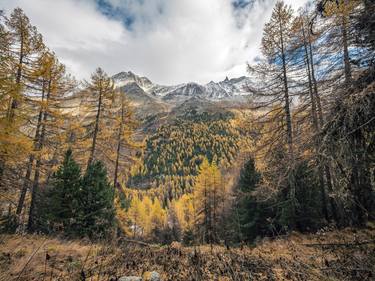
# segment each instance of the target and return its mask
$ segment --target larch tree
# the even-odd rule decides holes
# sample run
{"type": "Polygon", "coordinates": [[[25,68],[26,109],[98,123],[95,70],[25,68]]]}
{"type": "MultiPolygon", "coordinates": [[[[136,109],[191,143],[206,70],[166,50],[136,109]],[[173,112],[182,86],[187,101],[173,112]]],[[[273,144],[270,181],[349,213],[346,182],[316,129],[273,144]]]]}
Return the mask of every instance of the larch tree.
{"type": "Polygon", "coordinates": [[[146,212],[141,200],[139,199],[137,195],[132,198],[129,209],[128,208],[127,216],[129,219],[130,223],[130,227],[133,234],[133,238],[135,238],[143,233],[142,226],[143,225],[145,220],[146,212]]]}
{"type": "MultiPolygon", "coordinates": [[[[32,192],[30,210],[29,215],[28,228],[31,232],[34,227],[36,216],[36,201],[37,199],[41,173],[46,171],[48,168],[46,164],[53,156],[59,146],[63,145],[64,140],[59,137],[63,134],[64,126],[64,118],[60,106],[64,97],[73,90],[75,85],[71,79],[66,75],[65,68],[57,59],[54,54],[47,52],[40,58],[40,69],[32,74],[36,80],[40,81],[42,89],[42,97],[37,101],[39,109],[36,126],[37,130],[34,143],[36,164],[35,165],[34,178],[32,184],[32,192]]],[[[21,210],[23,202],[20,199],[19,205],[21,210]]],[[[23,192],[27,191],[27,186],[24,186],[23,192]]],[[[29,168],[33,163],[29,163],[29,168]]]]}
{"type": "Polygon", "coordinates": [[[88,167],[90,164],[96,157],[98,142],[100,135],[104,129],[105,125],[104,123],[105,121],[103,117],[105,111],[108,107],[110,102],[114,95],[114,86],[113,82],[109,76],[99,67],[91,76],[91,81],[88,85],[87,90],[89,96],[86,102],[89,111],[89,115],[93,114],[95,116],[89,116],[90,120],[88,120],[91,142],[88,161],[87,163],[88,167]]]}
{"type": "Polygon", "coordinates": [[[203,244],[206,242],[212,244],[218,242],[218,234],[219,226],[218,224],[220,215],[223,210],[221,203],[225,195],[221,186],[222,181],[221,178],[221,172],[215,164],[209,164],[208,160],[204,159],[199,169],[199,174],[196,179],[194,187],[194,209],[196,214],[195,217],[195,225],[197,236],[203,244]]]}
{"type": "Polygon", "coordinates": [[[23,155],[28,153],[32,146],[31,141],[25,129],[29,118],[30,109],[27,105],[28,92],[33,86],[29,74],[38,67],[35,62],[44,47],[43,41],[41,36],[20,8],[16,8],[8,18],[1,17],[1,31],[1,57],[2,55],[0,74],[2,78],[1,95],[2,112],[1,121],[2,135],[1,147],[0,166],[4,169],[7,161],[13,159],[16,161],[20,159],[15,151],[24,151],[23,155]]]}
{"type": "MultiPolygon", "coordinates": [[[[122,180],[125,180],[125,175],[126,175],[123,171],[127,168],[130,170],[129,164],[135,163],[136,159],[132,155],[133,150],[139,147],[133,140],[134,135],[137,124],[134,117],[133,109],[125,93],[117,92],[116,93],[115,105],[118,101],[119,106],[114,108],[115,114],[112,127],[113,129],[112,134],[115,141],[113,151],[115,152],[113,157],[115,160],[113,164],[114,168],[113,176],[113,180],[114,186],[120,190],[119,178],[122,176],[122,180]]],[[[113,144],[108,142],[111,146],[113,144]]]]}
{"type": "Polygon", "coordinates": [[[262,123],[269,122],[277,124],[277,126],[272,133],[274,137],[269,139],[268,149],[278,142],[280,147],[285,146],[287,152],[285,158],[280,166],[280,170],[275,178],[275,185],[282,189],[285,195],[285,202],[282,214],[290,228],[295,228],[296,202],[295,172],[294,169],[296,156],[295,145],[295,136],[293,131],[292,110],[291,102],[292,97],[291,88],[291,80],[290,73],[292,70],[294,59],[290,52],[290,48],[293,19],[293,10],[282,1],[278,1],[275,5],[269,22],[265,24],[262,41],[262,52],[264,59],[254,66],[249,66],[249,72],[253,77],[257,84],[248,86],[255,99],[252,108],[258,110],[262,113],[258,116],[258,120],[262,123]]]}
{"type": "Polygon", "coordinates": [[[299,14],[293,21],[291,51],[295,53],[294,66],[294,71],[293,75],[298,78],[298,99],[299,103],[295,111],[295,117],[296,121],[299,125],[299,139],[301,152],[311,156],[311,160],[315,161],[315,166],[319,175],[319,182],[322,205],[322,212],[327,220],[330,218],[327,204],[327,190],[331,192],[331,187],[325,179],[325,175],[329,180],[329,168],[323,163],[322,158],[319,154],[321,139],[320,133],[323,122],[322,118],[321,101],[318,91],[315,73],[314,59],[312,51],[312,35],[309,26],[309,16],[307,11],[301,10],[299,14]],[[307,118],[311,122],[305,122],[307,118]]]}

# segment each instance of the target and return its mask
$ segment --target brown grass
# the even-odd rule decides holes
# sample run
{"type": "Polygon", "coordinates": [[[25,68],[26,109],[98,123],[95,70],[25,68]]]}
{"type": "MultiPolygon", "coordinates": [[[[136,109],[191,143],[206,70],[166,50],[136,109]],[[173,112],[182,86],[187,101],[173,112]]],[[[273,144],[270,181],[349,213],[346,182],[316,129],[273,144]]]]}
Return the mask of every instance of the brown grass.
{"type": "Polygon", "coordinates": [[[264,239],[255,247],[237,247],[228,249],[222,246],[183,247],[176,243],[172,246],[145,246],[130,242],[122,242],[119,246],[112,243],[92,244],[87,241],[69,241],[48,237],[27,235],[25,236],[7,235],[0,237],[0,281],[29,280],[47,281],[54,280],[90,280],[94,281],[117,280],[118,277],[128,275],[145,276],[146,272],[155,270],[161,274],[163,280],[299,280],[314,281],[335,280],[339,281],[350,280],[375,280],[375,228],[370,227],[362,230],[346,229],[338,231],[322,231],[316,234],[304,235],[293,233],[287,237],[272,240],[264,239]]]}

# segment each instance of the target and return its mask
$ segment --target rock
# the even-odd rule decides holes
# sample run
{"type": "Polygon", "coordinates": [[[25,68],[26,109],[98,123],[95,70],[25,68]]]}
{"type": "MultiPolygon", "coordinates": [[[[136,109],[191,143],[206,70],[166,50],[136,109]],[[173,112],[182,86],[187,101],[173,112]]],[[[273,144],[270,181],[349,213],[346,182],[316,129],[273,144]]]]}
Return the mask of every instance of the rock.
{"type": "Polygon", "coordinates": [[[141,277],[133,276],[123,276],[125,277],[121,277],[118,281],[142,281],[142,278],[141,277]]]}
{"type": "Polygon", "coordinates": [[[146,272],[144,275],[144,281],[161,281],[159,273],[155,271],[151,271],[153,272],[146,272]]]}

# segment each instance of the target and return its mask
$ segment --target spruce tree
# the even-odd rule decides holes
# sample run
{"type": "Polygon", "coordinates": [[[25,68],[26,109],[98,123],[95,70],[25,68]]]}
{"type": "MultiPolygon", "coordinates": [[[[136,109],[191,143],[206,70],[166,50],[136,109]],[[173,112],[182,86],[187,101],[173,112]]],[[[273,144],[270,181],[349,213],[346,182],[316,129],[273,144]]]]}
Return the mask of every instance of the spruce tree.
{"type": "Polygon", "coordinates": [[[115,222],[114,197],[114,190],[108,180],[106,168],[104,166],[101,161],[95,161],[90,164],[82,180],[82,190],[79,198],[81,207],[79,221],[80,219],[80,236],[87,236],[95,239],[106,238],[110,234],[115,222]]]}
{"type": "Polygon", "coordinates": [[[51,186],[45,193],[48,200],[42,209],[44,220],[50,231],[56,230],[56,227],[62,226],[64,232],[69,235],[75,235],[79,229],[79,225],[77,223],[77,216],[80,212],[80,201],[79,203],[81,188],[81,172],[80,168],[73,158],[72,151],[69,149],[66,153],[63,163],[59,168],[56,173],[54,173],[51,179],[51,186]]]}
{"type": "Polygon", "coordinates": [[[255,196],[252,194],[255,190],[256,186],[260,181],[260,173],[256,170],[255,166],[254,159],[250,158],[245,164],[241,172],[238,186],[240,194],[243,194],[238,204],[238,220],[240,224],[240,229],[241,233],[239,236],[241,240],[251,241],[258,235],[261,233],[260,228],[262,225],[261,221],[262,219],[262,210],[256,200],[255,196]]]}

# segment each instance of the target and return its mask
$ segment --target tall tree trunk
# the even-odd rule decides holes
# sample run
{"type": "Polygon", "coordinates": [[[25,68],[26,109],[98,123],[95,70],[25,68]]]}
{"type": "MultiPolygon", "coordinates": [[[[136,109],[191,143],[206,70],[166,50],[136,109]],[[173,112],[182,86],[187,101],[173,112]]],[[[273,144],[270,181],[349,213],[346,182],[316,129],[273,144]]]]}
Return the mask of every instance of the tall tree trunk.
{"type": "Polygon", "coordinates": [[[117,138],[117,142],[116,159],[115,165],[114,180],[114,187],[119,189],[120,192],[120,188],[118,185],[118,177],[119,163],[121,148],[122,138],[124,123],[124,103],[122,99],[121,110],[121,121],[117,138]]]}
{"type": "Polygon", "coordinates": [[[309,57],[305,33],[304,26],[302,29],[304,48],[306,61],[307,71],[309,89],[309,93],[311,104],[311,113],[315,132],[317,133],[319,132],[319,128],[317,112],[316,100],[315,96],[313,92],[313,85],[311,76],[310,61],[310,57],[309,57]]]}
{"type": "Polygon", "coordinates": [[[327,196],[326,193],[324,181],[324,173],[323,169],[319,163],[319,158],[318,154],[319,152],[320,138],[319,134],[320,132],[320,128],[318,118],[317,108],[316,101],[316,97],[313,91],[313,83],[311,66],[310,61],[312,61],[312,58],[310,59],[308,50],[306,34],[305,33],[305,28],[303,25],[302,30],[304,47],[306,60],[308,79],[309,88],[309,92],[311,103],[311,112],[313,121],[313,125],[315,132],[315,151],[317,158],[316,162],[318,167],[319,182],[322,204],[322,210],[324,217],[328,220],[327,196]]]}
{"type": "Polygon", "coordinates": [[[285,53],[283,29],[281,19],[279,22],[280,42],[283,74],[284,92],[284,100],[285,104],[284,109],[287,129],[288,154],[290,165],[290,170],[288,173],[288,188],[287,192],[289,197],[290,204],[289,209],[290,218],[289,219],[289,224],[292,229],[295,228],[296,202],[296,197],[294,163],[293,135],[292,126],[292,122],[290,108],[290,101],[288,83],[287,74],[286,57],[285,53]]]}
{"type": "Polygon", "coordinates": [[[94,129],[92,143],[90,155],[88,161],[87,167],[89,167],[92,162],[94,158],[96,147],[97,137],[99,129],[99,124],[101,112],[102,102],[102,89],[99,89],[99,96],[97,112],[95,122],[95,127],[94,129]]]}
{"type": "MultiPolygon", "coordinates": [[[[319,95],[317,83],[315,73],[315,67],[313,53],[312,48],[311,35],[309,30],[308,35],[309,50],[310,56],[311,74],[316,102],[318,117],[319,133],[324,124],[324,119],[323,112],[320,95],[319,95]]],[[[332,179],[330,166],[324,162],[321,156],[319,156],[321,164],[319,169],[322,170],[324,175],[323,180],[325,180],[326,189],[328,193],[332,193],[333,191],[332,179]]],[[[339,218],[338,212],[335,200],[332,196],[328,196],[329,198],[329,203],[334,221],[338,222],[339,218]]],[[[328,219],[330,216],[328,210],[328,203],[327,207],[328,219]]],[[[321,136],[319,136],[319,145],[321,142],[321,136]]],[[[321,175],[319,175],[320,180],[321,182],[321,175]]]]}
{"type": "MultiPolygon", "coordinates": [[[[25,199],[29,186],[31,179],[31,175],[34,161],[35,157],[33,153],[31,153],[29,157],[29,160],[26,168],[26,172],[23,184],[18,202],[16,213],[18,215],[20,215],[22,211],[24,204],[25,199]]],[[[45,81],[43,81],[42,84],[42,93],[41,106],[38,117],[35,135],[34,138],[34,143],[33,147],[35,151],[37,148],[40,136],[40,130],[42,121],[43,113],[43,104],[45,96],[45,81]]]]}
{"type": "MultiPolygon", "coordinates": [[[[35,230],[35,223],[37,215],[36,214],[36,209],[37,197],[39,193],[38,191],[39,185],[39,181],[41,165],[41,157],[40,152],[43,148],[45,139],[46,128],[46,124],[48,116],[47,110],[43,109],[43,119],[41,132],[37,148],[38,153],[36,164],[32,189],[30,208],[29,214],[28,227],[27,227],[29,232],[31,232],[35,230]]],[[[48,107],[48,102],[50,98],[51,90],[51,77],[48,83],[48,90],[46,100],[46,101],[48,107]]]]}
{"type": "Polygon", "coordinates": [[[348,26],[347,28],[348,22],[348,18],[345,14],[345,11],[342,17],[342,23],[341,27],[342,35],[343,51],[344,55],[344,67],[345,79],[345,83],[346,83],[348,87],[351,83],[351,77],[352,79],[351,72],[351,68],[349,51],[348,42],[348,26]]]}
{"type": "Polygon", "coordinates": [[[292,124],[290,108],[290,101],[288,83],[287,75],[286,60],[285,52],[283,35],[281,21],[280,22],[280,27],[281,49],[281,53],[283,72],[284,94],[284,100],[285,104],[284,108],[286,120],[287,128],[287,138],[289,149],[289,156],[291,161],[294,162],[293,140],[292,124]]]}
{"type": "MultiPolygon", "coordinates": [[[[17,68],[16,78],[16,82],[17,90],[21,89],[20,88],[21,81],[22,75],[22,71],[24,55],[24,39],[21,31],[20,53],[19,51],[19,60],[17,68]]],[[[9,112],[8,113],[8,119],[9,121],[13,121],[14,117],[14,112],[15,110],[18,106],[18,102],[17,98],[14,98],[13,96],[9,112]]]]}
{"type": "Polygon", "coordinates": [[[308,33],[308,42],[310,58],[311,78],[313,83],[314,95],[315,97],[317,110],[319,130],[321,129],[324,123],[322,106],[320,96],[318,92],[318,88],[315,73],[315,69],[313,53],[312,48],[311,38],[310,31],[308,33]]]}

